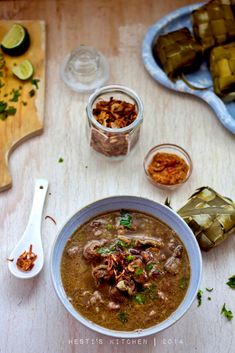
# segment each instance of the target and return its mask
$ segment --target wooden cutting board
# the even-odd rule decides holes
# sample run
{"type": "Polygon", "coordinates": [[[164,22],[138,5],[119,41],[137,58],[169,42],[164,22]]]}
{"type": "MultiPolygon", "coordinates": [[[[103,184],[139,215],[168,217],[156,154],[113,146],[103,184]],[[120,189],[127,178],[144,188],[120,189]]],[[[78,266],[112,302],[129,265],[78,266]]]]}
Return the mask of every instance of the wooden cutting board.
{"type": "Polygon", "coordinates": [[[0,43],[5,35],[14,23],[19,23],[26,27],[29,33],[31,42],[28,50],[23,55],[16,57],[11,57],[4,54],[7,69],[5,78],[0,77],[1,82],[5,84],[0,90],[0,101],[8,102],[8,106],[14,106],[17,110],[15,116],[8,116],[5,121],[0,120],[0,192],[9,188],[12,186],[12,178],[9,169],[8,162],[11,152],[21,143],[33,136],[40,134],[43,129],[44,101],[45,83],[45,21],[0,21],[0,43]],[[25,59],[30,60],[34,68],[34,73],[33,77],[39,79],[38,89],[33,85],[30,78],[27,82],[18,80],[12,73],[11,70],[14,65],[21,63],[25,59]],[[21,96],[19,98],[18,102],[9,102],[12,96],[10,93],[13,89],[20,89],[21,96]],[[35,88],[35,97],[30,97],[28,92],[35,88]],[[4,97],[7,93],[8,97],[4,97]]]}

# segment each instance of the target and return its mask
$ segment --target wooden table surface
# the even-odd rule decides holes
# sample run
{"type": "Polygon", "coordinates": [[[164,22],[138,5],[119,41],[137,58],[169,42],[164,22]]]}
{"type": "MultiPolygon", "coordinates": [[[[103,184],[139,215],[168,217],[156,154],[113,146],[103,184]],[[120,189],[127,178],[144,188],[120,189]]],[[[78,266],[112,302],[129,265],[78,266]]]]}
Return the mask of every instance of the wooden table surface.
{"type": "Polygon", "coordinates": [[[95,200],[112,195],[141,195],[163,203],[168,193],[155,189],[145,178],[142,166],[144,156],[150,147],[163,142],[176,143],[183,146],[191,155],[195,169],[190,179],[182,188],[170,194],[174,208],[181,206],[197,187],[209,185],[221,193],[235,199],[234,179],[235,169],[234,136],[224,129],[207,105],[190,96],[174,93],[159,86],[146,72],[142,63],[140,52],[142,40],[149,26],[162,16],[178,7],[196,2],[188,0],[76,0],[0,1],[0,19],[45,19],[47,26],[47,57],[45,127],[43,134],[28,141],[15,150],[10,159],[10,166],[13,178],[13,188],[0,194],[0,232],[1,242],[0,251],[1,265],[0,278],[0,353],[32,352],[36,353],[115,352],[121,353],[148,352],[221,353],[234,352],[235,336],[235,319],[229,322],[219,314],[224,302],[235,314],[235,292],[225,285],[227,277],[234,274],[234,256],[235,236],[216,249],[203,254],[203,276],[201,287],[204,293],[202,306],[198,308],[196,301],[187,313],[177,324],[158,335],[139,341],[119,341],[94,333],[77,322],[67,313],[57,298],[51,283],[49,261],[52,244],[62,224],[81,207],[95,200]],[[89,150],[85,133],[85,108],[88,96],[71,92],[60,79],[59,71],[61,63],[68,52],[80,44],[88,44],[100,49],[109,60],[111,73],[109,82],[126,85],[138,92],[144,102],[144,121],[141,138],[133,155],[119,164],[98,159],[89,150]],[[49,219],[43,220],[42,235],[45,252],[45,267],[38,277],[30,281],[17,280],[8,271],[6,259],[25,228],[32,203],[34,180],[40,177],[47,178],[50,183],[50,193],[47,197],[44,216],[51,215],[57,220],[56,227],[49,219]],[[212,300],[208,302],[205,287],[213,287],[212,300]],[[57,163],[60,157],[64,158],[64,163],[57,163]]]}

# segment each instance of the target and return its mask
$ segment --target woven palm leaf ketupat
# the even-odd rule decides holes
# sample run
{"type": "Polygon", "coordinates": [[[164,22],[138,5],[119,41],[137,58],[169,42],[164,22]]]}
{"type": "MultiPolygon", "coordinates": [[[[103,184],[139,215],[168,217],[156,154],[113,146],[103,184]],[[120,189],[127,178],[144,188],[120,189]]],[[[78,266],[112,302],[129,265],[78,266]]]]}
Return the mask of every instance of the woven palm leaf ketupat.
{"type": "Polygon", "coordinates": [[[224,241],[235,229],[235,203],[231,200],[222,196],[209,187],[202,187],[193,194],[185,205],[177,212],[185,221],[193,231],[202,250],[208,251],[224,241]]]}
{"type": "Polygon", "coordinates": [[[230,0],[211,0],[210,2],[196,10],[192,11],[192,19],[193,29],[194,35],[196,39],[202,46],[205,51],[207,51],[212,48],[216,46],[224,44],[235,40],[235,19],[230,0]]]}
{"type": "Polygon", "coordinates": [[[181,29],[164,35],[159,36],[156,41],[153,47],[153,53],[155,60],[160,62],[164,70],[170,79],[174,81],[183,73],[194,71],[198,69],[202,61],[202,48],[195,40],[192,36],[190,32],[186,27],[181,29]]]}
{"type": "Polygon", "coordinates": [[[210,57],[210,69],[213,80],[214,90],[216,94],[226,101],[230,101],[235,100],[235,43],[231,43],[224,46],[220,46],[212,49],[210,57]]]}

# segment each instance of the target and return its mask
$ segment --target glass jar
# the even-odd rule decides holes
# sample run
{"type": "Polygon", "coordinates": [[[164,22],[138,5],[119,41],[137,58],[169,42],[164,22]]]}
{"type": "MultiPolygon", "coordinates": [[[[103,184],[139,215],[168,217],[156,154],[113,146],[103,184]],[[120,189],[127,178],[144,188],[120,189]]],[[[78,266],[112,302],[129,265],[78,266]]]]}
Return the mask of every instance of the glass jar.
{"type": "Polygon", "coordinates": [[[86,110],[87,114],[87,128],[89,143],[92,149],[102,155],[112,159],[119,160],[126,157],[136,144],[139,138],[141,125],[143,121],[143,105],[141,100],[135,92],[129,88],[119,85],[110,85],[101,88],[91,95],[88,101],[86,110]],[[137,115],[134,121],[128,126],[121,128],[110,128],[102,125],[96,120],[93,114],[93,110],[96,106],[96,103],[100,101],[109,101],[111,97],[123,101],[134,104],[136,109],[137,115]]]}

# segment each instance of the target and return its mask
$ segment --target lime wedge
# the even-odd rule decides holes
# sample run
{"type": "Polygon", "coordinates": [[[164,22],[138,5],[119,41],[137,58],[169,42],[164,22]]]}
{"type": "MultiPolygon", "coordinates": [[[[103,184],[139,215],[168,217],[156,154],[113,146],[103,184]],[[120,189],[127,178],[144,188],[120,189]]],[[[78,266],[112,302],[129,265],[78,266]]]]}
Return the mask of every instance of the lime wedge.
{"type": "Polygon", "coordinates": [[[26,80],[30,78],[33,74],[34,70],[32,65],[30,61],[28,60],[24,60],[23,62],[18,65],[13,67],[12,71],[15,76],[21,80],[26,80]]]}
{"type": "Polygon", "coordinates": [[[19,24],[14,24],[8,32],[4,37],[1,44],[1,49],[2,47],[3,52],[11,56],[17,56],[21,55],[28,49],[30,42],[30,40],[28,32],[26,28],[19,24]]]}

